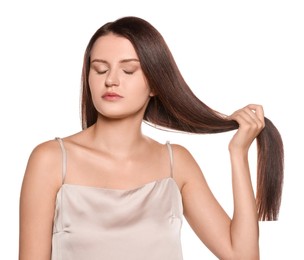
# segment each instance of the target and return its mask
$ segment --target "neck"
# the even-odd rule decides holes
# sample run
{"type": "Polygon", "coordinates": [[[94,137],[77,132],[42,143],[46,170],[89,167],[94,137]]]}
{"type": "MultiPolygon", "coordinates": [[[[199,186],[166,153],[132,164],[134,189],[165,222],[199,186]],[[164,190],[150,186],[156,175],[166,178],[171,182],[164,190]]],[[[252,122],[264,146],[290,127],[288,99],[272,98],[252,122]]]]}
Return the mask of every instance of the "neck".
{"type": "Polygon", "coordinates": [[[130,153],[130,151],[135,150],[134,147],[138,147],[144,142],[145,138],[141,130],[142,119],[127,118],[123,119],[110,119],[100,116],[97,121],[92,127],[92,135],[94,143],[98,148],[104,149],[109,153],[125,155],[130,153]]]}

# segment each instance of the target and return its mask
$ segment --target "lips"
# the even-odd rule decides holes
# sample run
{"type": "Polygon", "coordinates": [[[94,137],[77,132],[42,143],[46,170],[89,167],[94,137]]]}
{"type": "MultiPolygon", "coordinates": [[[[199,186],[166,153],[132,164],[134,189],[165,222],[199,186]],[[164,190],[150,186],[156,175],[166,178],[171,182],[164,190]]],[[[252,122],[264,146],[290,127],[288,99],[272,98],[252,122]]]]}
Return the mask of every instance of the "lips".
{"type": "Polygon", "coordinates": [[[105,93],[102,97],[103,99],[111,101],[119,100],[119,99],[123,98],[122,96],[114,92],[109,92],[105,93]]]}

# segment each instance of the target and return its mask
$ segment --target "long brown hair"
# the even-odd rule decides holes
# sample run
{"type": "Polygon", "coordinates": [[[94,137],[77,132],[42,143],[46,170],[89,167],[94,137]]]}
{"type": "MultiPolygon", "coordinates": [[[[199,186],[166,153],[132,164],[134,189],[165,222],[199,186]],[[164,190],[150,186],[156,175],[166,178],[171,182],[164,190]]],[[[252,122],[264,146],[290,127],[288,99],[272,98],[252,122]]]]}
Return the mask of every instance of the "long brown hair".
{"type": "MultiPolygon", "coordinates": [[[[112,22],[107,23],[97,30],[90,40],[85,53],[82,74],[82,101],[81,105],[82,125],[83,129],[91,126],[96,122],[98,113],[93,104],[88,81],[90,66],[90,57],[92,48],[95,42],[100,37],[112,33],[126,38],[132,43],[139,58],[143,72],[151,89],[155,95],[150,100],[144,115],[144,121],[152,125],[174,130],[191,133],[219,133],[237,129],[239,124],[235,121],[226,119],[224,115],[210,108],[195,96],[183,78],[165,41],[159,32],[149,22],[137,17],[124,17],[112,22]]],[[[257,138],[258,161],[257,168],[257,185],[256,198],[259,220],[277,220],[280,206],[283,182],[284,153],[282,140],[280,134],[277,129],[269,119],[265,118],[266,125],[257,138]]]]}

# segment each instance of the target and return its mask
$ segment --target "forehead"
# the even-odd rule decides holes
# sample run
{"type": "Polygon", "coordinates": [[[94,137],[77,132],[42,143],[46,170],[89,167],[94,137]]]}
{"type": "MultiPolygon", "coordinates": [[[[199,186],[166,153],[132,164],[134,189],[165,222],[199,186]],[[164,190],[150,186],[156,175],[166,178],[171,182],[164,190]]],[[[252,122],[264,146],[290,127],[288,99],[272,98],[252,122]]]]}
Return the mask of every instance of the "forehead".
{"type": "Polygon", "coordinates": [[[91,57],[92,59],[97,58],[109,60],[114,59],[126,59],[135,58],[139,59],[134,48],[131,42],[127,39],[123,37],[112,34],[110,34],[101,37],[96,40],[91,51],[91,57]]]}

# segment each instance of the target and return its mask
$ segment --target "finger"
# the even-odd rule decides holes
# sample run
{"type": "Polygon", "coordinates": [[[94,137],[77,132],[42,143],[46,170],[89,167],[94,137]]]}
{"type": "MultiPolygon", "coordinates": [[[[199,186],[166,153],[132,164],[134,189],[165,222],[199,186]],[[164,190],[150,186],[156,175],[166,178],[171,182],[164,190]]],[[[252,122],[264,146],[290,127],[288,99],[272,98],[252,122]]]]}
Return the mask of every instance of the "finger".
{"type": "MultiPolygon", "coordinates": [[[[229,117],[233,120],[237,121],[240,126],[244,125],[248,125],[257,124],[256,119],[254,119],[254,115],[249,115],[250,111],[246,112],[245,109],[241,109],[236,111],[229,117]]],[[[252,110],[251,113],[253,113],[252,110]]]]}
{"type": "Polygon", "coordinates": [[[255,110],[251,109],[247,106],[243,108],[243,111],[255,121],[257,120],[257,116],[255,112],[255,110]]]}
{"type": "Polygon", "coordinates": [[[247,106],[252,112],[252,110],[254,111],[256,116],[262,124],[263,128],[265,125],[264,114],[264,110],[262,106],[260,105],[255,104],[251,104],[247,106]]]}
{"type": "Polygon", "coordinates": [[[256,107],[255,106],[251,106],[251,109],[247,106],[243,108],[234,112],[230,117],[232,119],[236,121],[237,121],[241,128],[249,128],[258,130],[258,131],[262,130],[264,126],[264,122],[261,121],[257,116],[254,109],[256,109],[256,107]]]}

